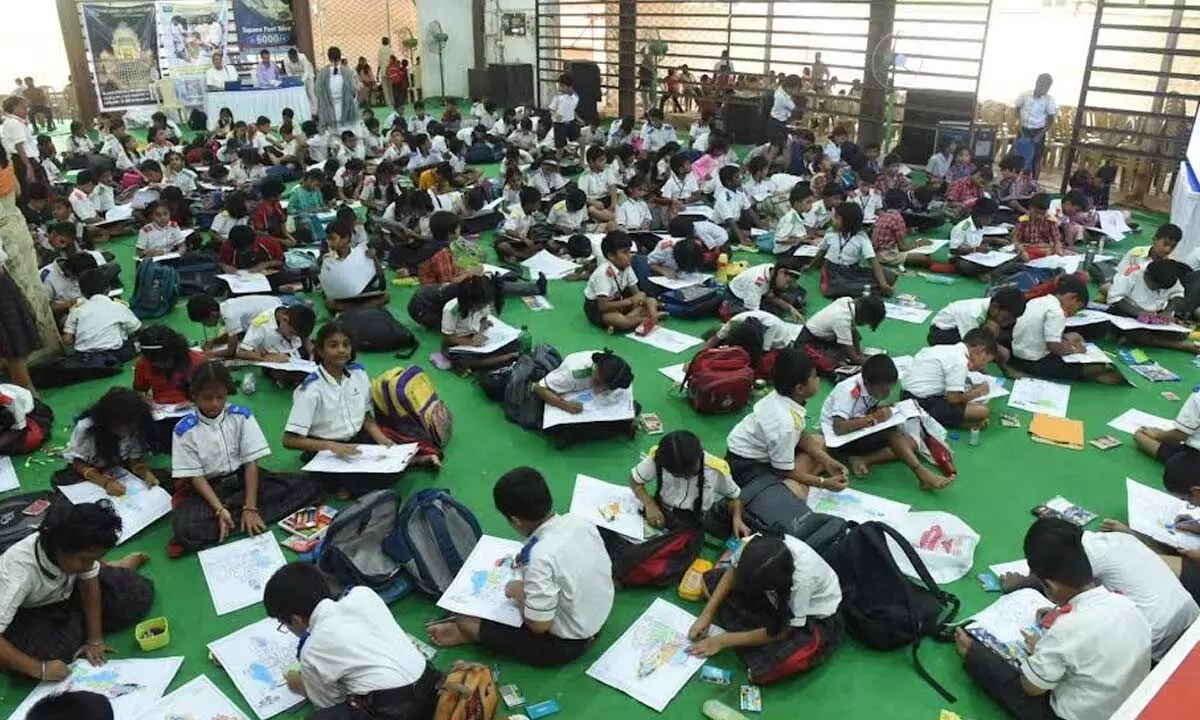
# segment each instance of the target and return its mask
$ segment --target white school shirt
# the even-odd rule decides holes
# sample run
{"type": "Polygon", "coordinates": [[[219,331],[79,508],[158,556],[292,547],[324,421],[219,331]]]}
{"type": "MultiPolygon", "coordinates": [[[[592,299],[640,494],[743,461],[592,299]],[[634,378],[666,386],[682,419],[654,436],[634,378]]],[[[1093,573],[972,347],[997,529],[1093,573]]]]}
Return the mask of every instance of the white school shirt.
{"type": "Polygon", "coordinates": [[[825,251],[825,260],[838,265],[851,266],[857,266],[864,261],[870,260],[876,257],[872,242],[865,233],[860,232],[847,239],[835,230],[826,233],[821,242],[820,248],[825,251]]]}
{"type": "Polygon", "coordinates": [[[837,434],[833,429],[833,421],[838,418],[847,420],[864,417],[875,409],[881,400],[871,396],[860,374],[848,378],[836,384],[823,403],[820,416],[820,427],[827,437],[833,437],[837,434]]]}
{"type": "Polygon", "coordinates": [[[757,321],[763,326],[763,351],[768,352],[789,347],[794,343],[804,326],[784,321],[774,314],[760,310],[749,310],[735,315],[717,331],[717,337],[723,340],[727,340],[733,329],[742,322],[752,319],[757,321]]]}
{"type": "Polygon", "coordinates": [[[953,158],[953,157],[947,157],[942,153],[935,153],[929,158],[925,169],[928,174],[944,177],[948,174],[953,158]]]}
{"type": "Polygon", "coordinates": [[[71,155],[86,155],[93,152],[94,145],[88,136],[81,137],[72,135],[68,137],[66,147],[66,154],[71,155]]]}
{"type": "MultiPolygon", "coordinates": [[[[108,470],[110,465],[100,456],[91,432],[94,424],[91,418],[83,417],[75,424],[67,447],[62,454],[67,463],[79,461],[89,466],[108,470]]],[[[124,435],[119,438],[117,451],[121,462],[137,459],[149,454],[149,449],[134,435],[124,435]]]]}
{"type": "Polygon", "coordinates": [[[142,323],[127,306],[112,299],[105,294],[97,294],[74,306],[69,312],[65,321],[63,332],[75,336],[74,347],[77,352],[88,352],[111,351],[120,349],[130,337],[140,329],[142,323]]]}
{"type": "Polygon", "coordinates": [[[0,127],[0,139],[6,152],[10,155],[15,156],[19,155],[18,147],[23,146],[26,156],[35,163],[40,159],[40,152],[37,147],[36,139],[32,132],[28,121],[14,115],[5,115],[0,127]]]}
{"type": "Polygon", "coordinates": [[[1113,304],[1125,299],[1149,311],[1158,312],[1166,309],[1171,300],[1184,297],[1184,289],[1177,280],[1171,287],[1161,290],[1151,289],[1146,282],[1145,276],[1146,266],[1117,275],[1112,281],[1107,297],[1107,302],[1113,304]]]}
{"type": "Polygon", "coordinates": [[[974,250],[982,245],[984,241],[983,229],[978,227],[972,217],[967,217],[952,228],[949,243],[950,250],[974,250]]]}
{"type": "Polygon", "coordinates": [[[244,465],[270,455],[271,451],[259,424],[249,409],[238,404],[227,404],[215,418],[210,418],[196,410],[182,417],[175,427],[172,438],[172,477],[177,479],[202,478],[208,479],[219,478],[235,473],[244,465]]]}
{"type": "Polygon", "coordinates": [[[441,320],[441,333],[446,336],[470,336],[481,332],[483,321],[490,316],[490,305],[485,305],[463,316],[459,312],[459,301],[455,298],[443,305],[441,320]]]}
{"type": "Polygon", "coordinates": [[[665,123],[656,129],[648,122],[642,127],[642,135],[644,139],[645,149],[647,153],[655,153],[668,144],[672,142],[678,142],[677,133],[673,126],[665,123]]]}
{"type": "Polygon", "coordinates": [[[489,134],[499,138],[507,136],[510,130],[505,120],[501,117],[495,121],[495,123],[490,126],[489,134]]]}
{"type": "Polygon", "coordinates": [[[592,385],[591,381],[595,368],[593,356],[597,351],[583,351],[570,354],[563,358],[559,366],[545,375],[538,385],[560,395],[591,389],[592,385]]]}
{"type": "Polygon", "coordinates": [[[1038,97],[1034,97],[1032,91],[1027,91],[1019,96],[1014,104],[1019,111],[1021,127],[1032,129],[1039,129],[1044,128],[1049,117],[1058,115],[1058,107],[1056,101],[1048,93],[1038,97]]]}
{"type": "Polygon", "coordinates": [[[864,195],[861,191],[856,191],[850,199],[857,204],[863,209],[864,222],[870,222],[875,220],[878,214],[882,209],[882,196],[873,187],[864,195]]]}
{"type": "Polygon", "coordinates": [[[520,567],[525,593],[523,616],[528,620],[551,623],[549,633],[559,639],[584,640],[595,637],[611,614],[615,594],[611,561],[595,525],[572,515],[553,515],[534,531],[521,552],[522,559],[527,558],[520,567]]]}
{"type": "Polygon", "coordinates": [[[518,128],[513,130],[507,137],[507,142],[520,148],[526,151],[532,150],[537,145],[537,137],[535,132],[531,131],[523,131],[518,128]]]}
{"type": "Polygon", "coordinates": [[[744,210],[749,210],[751,206],[750,198],[740,189],[732,190],[723,186],[718,186],[714,194],[714,205],[712,213],[712,221],[717,224],[722,225],[730,221],[737,221],[744,210]]]}
{"type": "Polygon", "coordinates": [[[832,163],[836,164],[841,161],[841,151],[840,146],[830,140],[825,144],[823,152],[825,158],[829,159],[832,163]]]}
{"type": "Polygon", "coordinates": [[[812,204],[809,210],[802,215],[806,227],[810,229],[821,229],[830,223],[831,215],[826,206],[824,200],[816,200],[812,204]]]}
{"type": "Polygon", "coordinates": [[[129,150],[122,148],[115,159],[115,166],[118,171],[124,172],[136,169],[143,159],[142,155],[135,150],[131,152],[129,150]]]}
{"type": "Polygon", "coordinates": [[[373,692],[403,688],[415,684],[426,670],[426,660],[403,629],[397,623],[388,607],[371,588],[360,586],[351,589],[338,600],[324,599],[317,604],[310,617],[307,638],[297,654],[306,697],[319,709],[330,708],[346,702],[350,696],[362,696],[373,692]]]}
{"type": "Polygon", "coordinates": [[[797,247],[807,238],[807,227],[801,214],[794,209],[790,209],[779,221],[775,230],[773,252],[777,255],[797,247]]]}
{"type": "Polygon", "coordinates": [[[690,173],[681,178],[671,172],[668,176],[660,191],[661,196],[666,199],[683,201],[695,197],[699,192],[699,186],[695,176],[690,173]]]}
{"type": "Polygon", "coordinates": [[[708,220],[697,220],[693,225],[693,230],[696,237],[705,247],[708,251],[720,248],[729,243],[729,235],[726,229],[708,220]]]}
{"type": "Polygon", "coordinates": [[[358,142],[353,149],[349,148],[344,145],[339,145],[337,153],[337,160],[344,165],[349,159],[358,159],[366,161],[366,149],[364,143],[358,142]]]}
{"type": "Polygon", "coordinates": [[[221,320],[227,334],[239,335],[249,329],[256,317],[266,312],[274,312],[274,309],[282,305],[281,301],[278,297],[269,295],[244,295],[225,300],[220,303],[220,310],[221,320]]]}
{"type": "Polygon", "coordinates": [[[937,345],[924,348],[915,355],[903,383],[905,390],[918,398],[944,397],[948,392],[963,392],[967,389],[969,368],[968,363],[968,348],[963,342],[951,345],[937,345]]]}
{"type": "Polygon", "coordinates": [[[674,255],[674,248],[679,239],[677,238],[665,238],[660,240],[646,257],[648,263],[652,265],[656,264],[664,266],[672,270],[678,270],[674,255]]]}
{"type": "Polygon", "coordinates": [[[97,217],[98,213],[88,194],[75,187],[68,196],[68,200],[76,217],[82,221],[87,221],[97,217]]]}
{"type": "Polygon", "coordinates": [[[547,217],[547,222],[551,225],[568,229],[573,232],[581,229],[590,217],[589,211],[586,205],[575,211],[570,211],[565,200],[560,200],[551,207],[547,217]]]}
{"type": "Polygon", "coordinates": [[[1047,342],[1061,342],[1066,328],[1066,316],[1057,297],[1052,294],[1028,301],[1025,311],[1017,320],[1013,330],[1012,350],[1014,355],[1023,360],[1035,362],[1044,358],[1050,354],[1047,342]]]}
{"type": "Polygon", "coordinates": [[[114,192],[111,186],[101,183],[97,183],[94,188],[89,197],[96,211],[101,213],[105,213],[116,205],[114,192]]]}
{"type": "Polygon", "coordinates": [[[65,183],[65,177],[59,165],[51,158],[45,158],[41,161],[41,165],[47,177],[47,181],[53,185],[65,183]]]}
{"type": "Polygon", "coordinates": [[[198,191],[197,180],[197,174],[192,170],[185,167],[177,173],[173,173],[169,170],[164,170],[164,184],[178,187],[185,196],[195,195],[198,191]]]}
{"type": "Polygon", "coordinates": [[[1072,611],[1060,614],[1038,642],[1034,652],[1020,664],[1021,673],[1029,683],[1050,693],[1050,705],[1055,714],[1064,720],[1093,720],[1110,717],[1150,672],[1150,628],[1133,602],[1102,587],[1097,587],[1078,594],[1069,604],[1072,611]]]}
{"type": "Polygon", "coordinates": [[[424,154],[418,149],[414,149],[410,157],[407,167],[407,172],[414,173],[425,168],[436,165],[440,162],[440,158],[434,154],[432,149],[429,154],[424,154]]]}
{"type": "Polygon", "coordinates": [[[365,175],[359,172],[353,176],[348,172],[346,167],[342,166],[334,173],[333,180],[334,184],[340,189],[345,190],[352,187],[360,179],[365,179],[365,175]]]}
{"type": "Polygon", "coordinates": [[[505,213],[505,219],[502,228],[504,232],[515,236],[524,237],[528,232],[531,226],[532,220],[524,211],[520,204],[518,203],[508,207],[505,213]]]}
{"type": "Polygon", "coordinates": [[[249,216],[235,219],[226,211],[223,211],[214,217],[210,227],[210,232],[215,233],[227,239],[229,234],[233,228],[240,226],[249,226],[249,216]]]}
{"type": "Polygon", "coordinates": [[[774,469],[789,472],[794,469],[796,448],[805,429],[806,412],[804,407],[790,398],[785,397],[773,391],[755,403],[750,413],[743,417],[727,436],[727,450],[745,459],[770,463],[774,469]]]}
{"type": "Polygon", "coordinates": [[[585,299],[590,300],[619,298],[628,290],[637,288],[638,280],[631,266],[620,270],[610,262],[606,261],[600,263],[590,276],[584,290],[585,299]]]}
{"type": "Polygon", "coordinates": [[[184,238],[181,231],[176,223],[170,222],[165,228],[152,223],[144,225],[140,230],[136,244],[136,248],[144,253],[159,250],[165,252],[172,252],[180,245],[184,243],[184,238]]]}
{"type": "Polygon", "coordinates": [[[9,400],[8,409],[13,418],[12,430],[25,430],[27,426],[27,416],[34,410],[35,402],[31,392],[23,387],[7,383],[0,383],[0,396],[5,397],[9,400]]]}
{"type": "Polygon", "coordinates": [[[773,105],[770,113],[770,117],[780,122],[786,123],[790,119],[796,108],[795,100],[781,87],[775,89],[773,97],[773,105]]]}
{"type": "Polygon", "coordinates": [[[741,273],[729,283],[728,288],[731,293],[743,302],[747,310],[759,310],[764,296],[770,293],[770,279],[774,266],[770,264],[762,264],[749,268],[741,273]]]}
{"type": "Polygon", "coordinates": [[[123,154],[123,150],[120,138],[114,135],[110,135],[103,139],[99,153],[111,159],[115,162],[119,155],[123,154]]]}
{"type": "MultiPolygon", "coordinates": [[[[837,574],[827,562],[804,541],[789,535],[784,535],[782,540],[792,558],[794,567],[791,582],[791,593],[788,600],[793,617],[789,622],[790,627],[805,627],[809,618],[824,619],[836,614],[842,599],[841,586],[837,574]]],[[[737,567],[746,544],[760,535],[754,535],[743,542],[732,558],[732,567],[737,567]]]]}
{"type": "Polygon", "coordinates": [[[607,172],[599,173],[594,172],[589,169],[583,172],[578,178],[576,182],[579,189],[583,191],[589,200],[594,200],[601,199],[608,196],[611,190],[610,178],[607,172]]]}
{"type": "Polygon", "coordinates": [[[400,163],[402,160],[407,165],[407,159],[411,157],[412,151],[406,143],[403,143],[398,147],[393,144],[389,144],[385,150],[382,159],[393,163],[400,163]]]}
{"type": "Polygon", "coordinates": [[[550,111],[552,123],[566,123],[571,122],[575,119],[579,98],[575,92],[568,93],[559,93],[552,99],[548,109],[550,111]]]}
{"type": "Polygon", "coordinates": [[[992,298],[982,298],[970,298],[952,302],[937,312],[932,319],[933,327],[945,330],[956,329],[961,337],[965,337],[968,332],[981,326],[986,322],[992,298]]]}
{"type": "Polygon", "coordinates": [[[530,175],[530,185],[538,190],[542,194],[543,198],[557,191],[566,186],[568,181],[558,172],[548,175],[540,170],[530,175]]]}
{"type": "Polygon", "coordinates": [[[617,207],[616,221],[618,225],[629,231],[648,230],[652,221],[652,214],[649,206],[644,199],[635,199],[627,196],[617,207]]]}
{"type": "Polygon", "coordinates": [[[759,203],[764,201],[773,195],[775,191],[774,183],[767,177],[761,181],[756,181],[748,174],[746,180],[742,184],[741,191],[750,199],[752,203],[759,203]]]}
{"type": "Polygon", "coordinates": [[[72,596],[77,580],[89,580],[99,577],[100,563],[96,561],[88,570],[76,575],[66,573],[53,563],[39,545],[40,533],[34,532],[11,546],[0,557],[0,632],[6,631],[21,608],[35,608],[66,601],[72,596]]]}
{"type": "Polygon", "coordinates": [[[324,136],[319,134],[307,138],[307,144],[309,161],[314,164],[327,162],[329,155],[329,144],[328,139],[324,136]]]}
{"type": "Polygon", "coordinates": [[[342,378],[334,378],[320,365],[294,390],[292,407],[285,426],[285,432],[332,441],[345,441],[351,439],[362,430],[365,418],[372,406],[370,377],[364,367],[356,362],[349,362],[346,367],[342,378]]]}
{"type": "Polygon", "coordinates": [[[427,128],[432,119],[429,115],[421,116],[413,115],[407,123],[408,132],[412,135],[422,134],[426,133],[427,128]]]}
{"type": "Polygon", "coordinates": [[[732,480],[730,467],[726,461],[707,452],[703,453],[701,476],[679,477],[663,468],[660,476],[655,458],[658,450],[656,445],[632,470],[632,481],[643,486],[657,482],[660,502],[670,508],[693,511],[697,500],[701,481],[703,485],[699,512],[704,513],[714,506],[717,501],[740,497],[740,489],[732,480]]]}
{"type": "Polygon", "coordinates": [[[1167,565],[1159,559],[1153,551],[1132,535],[1121,533],[1083,532],[1082,545],[1092,566],[1096,581],[1109,590],[1130,599],[1142,614],[1151,630],[1151,655],[1153,660],[1159,660],[1200,615],[1200,608],[1167,565]]]}
{"type": "Polygon", "coordinates": [[[298,358],[304,342],[299,336],[291,338],[284,337],[279,330],[275,308],[255,316],[240,341],[240,348],[247,351],[274,354],[283,354],[298,358]]]}
{"type": "Polygon", "coordinates": [[[44,268],[41,279],[42,283],[46,290],[51,302],[80,299],[81,293],[77,278],[68,277],[59,262],[52,262],[44,268]]]}
{"type": "Polygon", "coordinates": [[[852,346],[854,342],[855,314],[855,307],[854,298],[844,297],[834,301],[809,317],[804,327],[817,339],[828,342],[833,341],[840,345],[847,346],[852,346]]]}
{"type": "Polygon", "coordinates": [[[1183,442],[1194,449],[1200,450],[1200,390],[1190,395],[1185,401],[1174,422],[1175,429],[1187,434],[1188,438],[1183,442]]]}

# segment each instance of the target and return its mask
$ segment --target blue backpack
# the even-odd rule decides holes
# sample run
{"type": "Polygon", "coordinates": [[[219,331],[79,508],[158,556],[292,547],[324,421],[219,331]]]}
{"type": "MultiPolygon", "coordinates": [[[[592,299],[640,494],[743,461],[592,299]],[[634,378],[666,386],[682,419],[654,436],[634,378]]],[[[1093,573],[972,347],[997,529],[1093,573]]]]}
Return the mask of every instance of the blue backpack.
{"type": "Polygon", "coordinates": [[[445,489],[429,488],[412,495],[401,509],[392,534],[385,542],[384,551],[401,564],[420,592],[438,598],[450,585],[482,534],[480,526],[470,509],[456,500],[445,489]]]}
{"type": "Polygon", "coordinates": [[[143,260],[138,267],[135,286],[130,308],[139,319],[150,319],[163,317],[173,309],[179,296],[179,276],[175,269],[165,263],[143,260]]]}
{"type": "Polygon", "coordinates": [[[330,524],[316,553],[316,564],[326,575],[333,578],[339,592],[361,585],[372,589],[389,603],[405,596],[413,589],[403,566],[389,553],[385,551],[385,545],[395,530],[400,512],[400,496],[392,489],[381,489],[367,493],[339,512],[330,524]]]}

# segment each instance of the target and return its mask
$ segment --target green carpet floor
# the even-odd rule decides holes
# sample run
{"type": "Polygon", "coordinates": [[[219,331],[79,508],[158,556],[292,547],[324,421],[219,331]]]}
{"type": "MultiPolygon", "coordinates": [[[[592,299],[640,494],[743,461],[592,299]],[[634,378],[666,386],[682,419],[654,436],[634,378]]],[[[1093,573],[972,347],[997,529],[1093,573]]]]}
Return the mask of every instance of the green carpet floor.
{"type": "MultiPolygon", "coordinates": [[[[880,466],[852,486],[912,505],[915,510],[942,510],[957,514],[981,534],[974,573],[993,563],[1017,559],[1032,507],[1059,493],[1103,516],[1125,518],[1124,479],[1127,475],[1157,486],[1161,470],[1153,461],[1138,454],[1126,435],[1126,445],[1110,451],[1057,449],[1031,442],[1025,431],[992,425],[976,448],[963,440],[953,443],[960,475],[951,489],[936,495],[921,492],[902,465],[880,466]]],[[[549,478],[558,512],[567,512],[576,472],[622,484],[655,437],[581,445],[557,452],[542,437],[506,422],[499,407],[488,402],[473,382],[433,368],[427,358],[439,345],[434,333],[417,330],[423,345],[414,360],[429,369],[456,420],[442,473],[410,471],[395,485],[404,496],[426,487],[444,487],[474,509],[486,533],[512,538],[514,534],[491,504],[491,487],[500,474],[518,465],[532,464],[549,478]]],[[[827,665],[806,676],[763,689],[763,717],[792,716],[932,720],[944,706],[974,720],[1003,717],[1001,711],[972,687],[951,646],[925,642],[921,655],[928,669],[960,699],[950,707],[914,673],[908,651],[878,653],[848,642],[827,665]]],[[[171,688],[205,673],[246,711],[247,707],[224,671],[209,662],[205,644],[263,617],[260,605],[217,618],[195,555],[170,561],[165,554],[171,523],[165,518],[111,554],[115,557],[141,549],[153,558],[145,571],[158,588],[153,613],[171,620],[171,646],[147,655],[138,650],[130,632],[109,638],[121,658],[183,655],[186,659],[171,688]]],[[[740,416],[700,416],[691,410],[656,369],[686,360],[691,355],[672,355],[625,338],[607,336],[583,319],[581,283],[553,282],[547,294],[555,309],[535,314],[519,302],[510,302],[503,311],[506,322],[527,327],[535,342],[550,342],[565,353],[609,347],[629,360],[636,372],[635,391],[646,412],[658,412],[667,431],[685,428],[697,433],[713,453],[723,454],[726,434],[740,416]]],[[[697,613],[701,606],[681,600],[671,591],[619,591],[612,617],[593,648],[579,662],[557,670],[536,670],[471,649],[442,650],[433,661],[443,669],[462,657],[498,663],[505,682],[518,683],[530,703],[557,697],[564,718],[653,718],[656,713],[627,696],[586,676],[584,671],[658,595],[697,613]]],[[[1182,376],[1182,383],[1153,385],[1136,376],[1134,389],[1076,385],[1071,396],[1070,417],[1085,421],[1088,439],[1110,431],[1104,424],[1130,406],[1171,418],[1179,407],[1158,394],[1168,388],[1185,397],[1200,375],[1186,354],[1151,350],[1150,355],[1182,376]]],[[[279,470],[299,468],[298,456],[279,444],[292,393],[260,382],[257,395],[235,399],[253,408],[276,453],[262,464],[279,470]]],[[[60,445],[68,439],[72,418],[109,387],[132,383],[132,364],[122,376],[44,393],[59,417],[51,445],[60,445]]],[[[887,321],[875,333],[864,331],[863,343],[897,355],[914,353],[924,345],[926,326],[887,321]]],[[[955,299],[981,295],[983,285],[962,279],[946,287],[909,275],[898,281],[898,292],[918,294],[933,310],[955,299]]],[[[661,715],[668,718],[698,718],[703,701],[720,696],[736,708],[738,687],[720,688],[693,679],[661,715]]],[[[408,631],[421,635],[423,622],[440,614],[431,599],[414,595],[394,604],[395,616],[408,631]]],[[[61,461],[39,454],[16,463],[24,491],[45,487],[61,461]]],[[[980,610],[995,598],[982,591],[972,575],[948,587],[962,598],[964,615],[980,610]]],[[[31,682],[0,679],[0,712],[9,713],[31,688],[31,682]]],[[[133,236],[108,244],[124,264],[126,288],[132,288],[133,236]]],[[[188,321],[182,304],[164,320],[194,341],[202,338],[201,328],[188,321]]],[[[406,306],[413,289],[391,287],[390,309],[408,324],[406,306]]],[[[359,356],[372,375],[398,364],[388,353],[359,356]]],[[[1146,243],[1163,216],[1138,216],[1145,230],[1120,246],[1146,243]]],[[[671,320],[669,326],[698,336],[717,322],[671,320]]],[[[710,661],[744,679],[744,666],[728,651],[710,661]]],[[[810,313],[825,305],[812,274],[802,279],[810,294],[810,313]]],[[[824,382],[821,393],[808,404],[814,419],[830,386],[824,382]]],[[[283,718],[302,718],[311,708],[304,705],[283,718]]],[[[992,402],[994,417],[1004,409],[1004,399],[992,402]]],[[[1027,426],[1030,414],[1017,412],[1027,426]]],[[[949,226],[933,236],[946,237],[949,226]]]]}

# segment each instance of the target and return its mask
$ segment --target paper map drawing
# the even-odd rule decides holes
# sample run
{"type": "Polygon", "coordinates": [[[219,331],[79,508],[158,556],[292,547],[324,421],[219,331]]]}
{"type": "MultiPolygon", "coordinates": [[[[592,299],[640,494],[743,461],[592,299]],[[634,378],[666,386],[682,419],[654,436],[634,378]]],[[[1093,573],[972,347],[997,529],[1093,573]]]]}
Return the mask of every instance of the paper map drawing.
{"type": "Polygon", "coordinates": [[[597,526],[608,529],[637,541],[641,541],[645,539],[641,502],[629,487],[605,482],[579,473],[575,481],[569,513],[597,526]]]}
{"type": "Polygon", "coordinates": [[[23,720],[31,708],[42,698],[67,692],[80,691],[96,693],[108,699],[112,705],[116,720],[134,720],[161,697],[183,662],[183,657],[168,657],[159,659],[113,660],[103,666],[94,666],[85,660],[78,660],[71,665],[69,677],[62,682],[41,682],[14,711],[8,720],[23,720]]]}
{"type": "Polygon", "coordinates": [[[1071,386],[1034,378],[1022,377],[1014,382],[1009,399],[1009,407],[1061,418],[1066,417],[1070,398],[1071,386]]]}
{"type": "Polygon", "coordinates": [[[820,488],[812,488],[809,493],[808,503],[812,511],[835,516],[860,523],[870,521],[885,521],[908,512],[912,506],[848,488],[839,492],[835,492],[820,488]]]}
{"type": "Polygon", "coordinates": [[[124,486],[126,493],[121,496],[109,496],[101,486],[86,482],[60,486],[59,490],[74,504],[95,503],[105,499],[110,502],[122,521],[122,529],[118,541],[118,545],[132,537],[158,519],[171,511],[171,495],[160,486],[149,488],[142,479],[122,470],[113,473],[124,486]]]}
{"type": "Polygon", "coordinates": [[[266,618],[209,644],[209,649],[230,676],[234,684],[260,720],[265,720],[303,702],[304,698],[288,689],[284,678],[288,668],[296,661],[298,638],[289,632],[280,632],[276,621],[266,618]]]}
{"type": "Polygon", "coordinates": [[[204,550],[199,553],[199,560],[218,615],[223,615],[261,602],[263,590],[267,581],[276,570],[285,565],[286,561],[278,544],[270,532],[252,538],[246,538],[224,545],[204,550]]]}
{"type": "Polygon", "coordinates": [[[206,675],[200,675],[164,697],[137,720],[223,720],[247,720],[243,712],[218,689],[206,675]]]}
{"type": "Polygon", "coordinates": [[[523,621],[520,608],[505,596],[505,589],[509,581],[519,578],[513,567],[513,559],[521,550],[521,543],[484,534],[476,544],[457,575],[437,603],[439,607],[454,612],[476,616],[514,627],[520,627],[523,621]]]}
{"type": "Polygon", "coordinates": [[[1198,512],[1181,499],[1128,478],[1126,482],[1129,525],[1132,530],[1177,549],[1195,551],[1200,549],[1200,534],[1175,529],[1180,518],[1194,518],[1198,512]]]}

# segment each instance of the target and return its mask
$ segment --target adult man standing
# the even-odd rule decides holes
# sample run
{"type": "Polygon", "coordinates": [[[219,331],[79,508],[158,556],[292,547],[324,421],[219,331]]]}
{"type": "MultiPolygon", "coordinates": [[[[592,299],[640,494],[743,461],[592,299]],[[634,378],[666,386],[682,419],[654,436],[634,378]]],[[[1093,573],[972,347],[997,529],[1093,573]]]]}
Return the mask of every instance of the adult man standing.
{"type": "Polygon", "coordinates": [[[376,77],[383,89],[385,102],[387,107],[391,108],[395,107],[391,83],[386,80],[387,76],[387,71],[392,55],[392,50],[389,37],[383,37],[381,40],[381,45],[377,52],[377,68],[376,77]]]}
{"type": "Polygon", "coordinates": [[[212,67],[206,71],[205,77],[207,89],[224,90],[227,82],[237,82],[239,79],[239,75],[235,67],[224,64],[223,55],[219,51],[212,54],[212,67]]]}
{"type": "Polygon", "coordinates": [[[1045,148],[1045,136],[1049,129],[1053,127],[1058,113],[1058,107],[1055,100],[1048,93],[1053,81],[1051,75],[1044,73],[1038,76],[1033,92],[1022,93],[1015,102],[1015,108],[1021,128],[1021,138],[1031,140],[1034,144],[1034,154],[1032,164],[1032,177],[1038,179],[1045,148]]]}
{"type": "Polygon", "coordinates": [[[312,112],[316,112],[317,105],[315,91],[315,70],[310,60],[295,48],[288,49],[287,57],[284,62],[285,71],[287,75],[300,78],[305,88],[309,99],[312,112]]]}
{"type": "Polygon", "coordinates": [[[45,91],[36,85],[32,77],[24,77],[25,88],[23,93],[29,105],[29,121],[35,134],[38,130],[38,116],[45,118],[48,131],[55,130],[53,111],[49,104],[45,91]]]}

